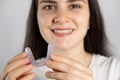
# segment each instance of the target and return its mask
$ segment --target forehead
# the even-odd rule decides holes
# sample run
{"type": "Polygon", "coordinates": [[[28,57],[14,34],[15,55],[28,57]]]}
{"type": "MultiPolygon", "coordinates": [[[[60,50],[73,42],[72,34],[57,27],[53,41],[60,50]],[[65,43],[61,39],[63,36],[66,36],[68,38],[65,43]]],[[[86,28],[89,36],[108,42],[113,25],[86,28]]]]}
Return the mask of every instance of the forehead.
{"type": "Polygon", "coordinates": [[[72,2],[81,1],[85,3],[88,1],[86,0],[37,0],[40,2],[72,2]]]}

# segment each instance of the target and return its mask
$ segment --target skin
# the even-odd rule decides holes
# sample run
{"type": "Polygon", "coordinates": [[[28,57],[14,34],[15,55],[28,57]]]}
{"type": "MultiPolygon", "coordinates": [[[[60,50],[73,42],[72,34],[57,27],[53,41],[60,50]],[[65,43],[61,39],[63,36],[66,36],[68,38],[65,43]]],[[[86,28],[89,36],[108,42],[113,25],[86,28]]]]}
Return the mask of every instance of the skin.
{"type": "MultiPolygon", "coordinates": [[[[40,33],[41,33],[46,42],[53,44],[55,47],[55,54],[54,52],[51,56],[51,59],[46,62],[46,66],[54,70],[52,72],[50,71],[46,72],[46,76],[49,78],[59,80],[94,80],[93,77],[92,70],[88,68],[92,58],[92,55],[91,55],[84,50],[84,38],[89,28],[89,22],[90,14],[89,10],[88,1],[86,0],[43,0],[39,0],[38,6],[38,10],[37,15],[40,33]],[[61,34],[61,29],[63,30],[67,29],[67,32],[63,31],[61,34]],[[57,33],[53,32],[53,31],[57,30],[57,33]]],[[[0,78],[0,80],[31,80],[35,77],[35,73],[32,72],[32,70],[34,66],[31,64],[30,64],[28,59],[25,54],[26,53],[20,53],[11,59],[6,65],[2,75],[0,78]]]]}
{"type": "Polygon", "coordinates": [[[51,55],[51,60],[47,61],[46,66],[47,66],[52,69],[53,69],[53,72],[47,72],[46,75],[49,78],[59,80],[93,80],[92,70],[88,68],[92,58],[92,55],[91,55],[84,50],[84,38],[89,28],[89,21],[90,15],[88,1],[86,0],[45,0],[39,0],[38,6],[37,19],[38,19],[39,29],[41,34],[46,41],[47,42],[51,44],[55,47],[54,54],[51,55]],[[68,30],[65,32],[63,31],[68,30]]]}
{"type": "Polygon", "coordinates": [[[83,65],[78,61],[74,59],[66,57],[62,55],[56,54],[52,54],[51,56],[51,60],[47,61],[46,65],[50,68],[54,70],[55,71],[50,71],[46,72],[46,76],[49,78],[57,80],[94,80],[93,77],[92,70],[91,70],[87,67],[83,65]]]}
{"type": "Polygon", "coordinates": [[[25,53],[21,53],[17,55],[10,60],[5,67],[5,68],[1,77],[0,76],[0,80],[31,80],[35,77],[35,73],[32,72],[33,66],[32,64],[29,64],[29,59],[27,58],[25,53]]]}
{"type": "Polygon", "coordinates": [[[84,38],[86,34],[89,27],[89,16],[90,18],[88,3],[87,1],[84,2],[80,0],[71,2],[67,2],[67,0],[44,0],[50,2],[43,2],[43,0],[39,0],[38,6],[38,10],[37,15],[39,27],[41,33],[43,37],[48,43],[51,43],[55,46],[57,50],[61,52],[65,52],[65,53],[70,51],[71,50],[79,47],[79,49],[82,49],[78,51],[83,51],[84,49],[84,38]],[[69,28],[74,29],[72,35],[67,35],[60,37],[54,35],[51,30],[56,28],[60,28],[64,29],[65,28],[69,28]],[[49,9],[49,5],[50,7],[52,9],[49,9]],[[77,8],[72,8],[75,7],[77,8]]]}

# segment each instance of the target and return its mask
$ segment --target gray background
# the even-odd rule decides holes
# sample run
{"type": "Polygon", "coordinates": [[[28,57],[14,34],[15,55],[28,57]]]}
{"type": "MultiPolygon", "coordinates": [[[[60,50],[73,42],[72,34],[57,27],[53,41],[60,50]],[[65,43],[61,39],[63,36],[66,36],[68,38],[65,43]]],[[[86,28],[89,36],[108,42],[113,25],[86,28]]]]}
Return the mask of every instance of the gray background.
{"type": "MultiPolygon", "coordinates": [[[[4,67],[8,60],[18,53],[20,53],[22,49],[24,38],[25,31],[26,21],[28,14],[29,8],[31,1],[29,0],[0,0],[0,75],[4,67]]],[[[120,58],[120,42],[119,44],[120,38],[120,20],[120,5],[120,0],[99,0],[100,5],[102,10],[105,21],[107,35],[111,44],[110,43],[110,47],[114,56],[119,56],[120,58]]]]}

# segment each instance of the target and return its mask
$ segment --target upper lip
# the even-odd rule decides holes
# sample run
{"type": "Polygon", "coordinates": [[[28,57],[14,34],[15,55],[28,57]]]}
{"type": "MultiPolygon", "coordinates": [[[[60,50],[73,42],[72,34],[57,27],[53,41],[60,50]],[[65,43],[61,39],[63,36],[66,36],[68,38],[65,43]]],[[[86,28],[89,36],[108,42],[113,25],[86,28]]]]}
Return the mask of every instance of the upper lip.
{"type": "Polygon", "coordinates": [[[68,28],[58,27],[60,28],[56,27],[58,28],[53,28],[50,30],[72,30],[70,29],[74,30],[74,28],[68,28]]]}

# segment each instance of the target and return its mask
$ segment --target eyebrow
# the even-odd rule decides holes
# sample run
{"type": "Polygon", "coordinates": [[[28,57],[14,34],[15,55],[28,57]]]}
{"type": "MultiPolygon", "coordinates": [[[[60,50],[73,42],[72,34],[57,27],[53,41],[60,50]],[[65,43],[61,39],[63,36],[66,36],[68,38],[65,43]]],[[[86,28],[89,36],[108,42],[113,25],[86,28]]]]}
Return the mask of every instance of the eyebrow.
{"type": "Polygon", "coordinates": [[[81,1],[85,3],[87,2],[84,0],[69,0],[66,2],[72,2],[81,1]]]}
{"type": "MultiPolygon", "coordinates": [[[[58,3],[54,0],[42,0],[42,2],[41,0],[39,4],[44,3],[58,3]]],[[[85,3],[87,2],[84,0],[67,0],[68,3],[72,2],[81,1],[85,3]]]]}
{"type": "Polygon", "coordinates": [[[56,1],[52,0],[43,0],[38,4],[45,3],[56,3],[56,1]]]}

